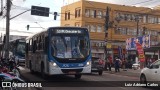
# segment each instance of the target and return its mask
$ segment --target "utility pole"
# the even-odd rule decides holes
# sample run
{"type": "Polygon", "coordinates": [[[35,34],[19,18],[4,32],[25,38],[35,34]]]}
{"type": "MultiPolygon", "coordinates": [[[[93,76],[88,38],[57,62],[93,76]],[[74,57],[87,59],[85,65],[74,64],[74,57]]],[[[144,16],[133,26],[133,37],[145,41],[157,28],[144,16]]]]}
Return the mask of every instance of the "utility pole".
{"type": "MultiPolygon", "coordinates": [[[[107,53],[108,55],[107,47],[108,35],[109,21],[109,7],[107,5],[106,12],[105,20],[105,24],[104,27],[105,25],[104,31],[105,29],[105,48],[104,46],[105,50],[105,60],[107,60],[107,55],[108,57],[107,53]]],[[[106,69],[107,69],[106,65],[105,68],[106,69]]]]}
{"type": "Polygon", "coordinates": [[[6,6],[7,6],[6,20],[6,37],[5,48],[6,52],[5,50],[5,55],[6,61],[9,57],[9,38],[10,24],[10,6],[11,8],[10,4],[11,6],[11,1],[9,0],[7,0],[6,6]]]}
{"type": "Polygon", "coordinates": [[[1,7],[0,16],[4,15],[3,14],[3,0],[1,0],[1,7]]]}
{"type": "Polygon", "coordinates": [[[136,19],[137,25],[137,38],[139,34],[139,19],[137,15],[136,19]]]}

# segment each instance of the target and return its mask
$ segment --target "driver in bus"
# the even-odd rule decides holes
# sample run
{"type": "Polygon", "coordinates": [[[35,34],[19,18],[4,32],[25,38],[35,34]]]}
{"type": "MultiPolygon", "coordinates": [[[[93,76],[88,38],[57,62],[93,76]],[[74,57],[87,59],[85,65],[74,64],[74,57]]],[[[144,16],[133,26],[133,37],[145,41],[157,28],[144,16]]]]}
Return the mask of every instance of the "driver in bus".
{"type": "Polygon", "coordinates": [[[84,58],[84,57],[81,53],[79,48],[80,44],[80,42],[78,42],[76,46],[75,44],[75,46],[72,50],[72,54],[73,58],[84,58]]]}
{"type": "Polygon", "coordinates": [[[51,43],[53,50],[54,48],[54,54],[53,55],[59,58],[64,58],[64,45],[62,40],[58,38],[52,37],[51,41],[52,45],[51,43]]]}

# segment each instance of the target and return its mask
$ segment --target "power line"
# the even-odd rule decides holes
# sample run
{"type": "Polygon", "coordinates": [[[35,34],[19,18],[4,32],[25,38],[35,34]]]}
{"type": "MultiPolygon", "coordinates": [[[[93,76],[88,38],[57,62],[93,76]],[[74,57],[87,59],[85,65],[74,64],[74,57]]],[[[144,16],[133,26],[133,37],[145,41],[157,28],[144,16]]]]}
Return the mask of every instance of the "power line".
{"type": "MultiPolygon", "coordinates": [[[[152,2],[152,4],[151,5],[157,2],[160,2],[159,0],[152,2]]],[[[149,5],[150,3],[149,4],[145,4],[145,5],[149,5]]]]}
{"type": "MultiPolygon", "coordinates": [[[[35,34],[33,32],[29,32],[16,30],[11,30],[9,31],[14,32],[26,33],[35,34]]],[[[7,31],[2,28],[2,30],[0,30],[1,31],[7,31]]]]}
{"type": "Polygon", "coordinates": [[[132,4],[130,5],[135,5],[145,3],[152,1],[155,1],[153,0],[146,0],[148,1],[143,1],[138,3],[132,4]]]}

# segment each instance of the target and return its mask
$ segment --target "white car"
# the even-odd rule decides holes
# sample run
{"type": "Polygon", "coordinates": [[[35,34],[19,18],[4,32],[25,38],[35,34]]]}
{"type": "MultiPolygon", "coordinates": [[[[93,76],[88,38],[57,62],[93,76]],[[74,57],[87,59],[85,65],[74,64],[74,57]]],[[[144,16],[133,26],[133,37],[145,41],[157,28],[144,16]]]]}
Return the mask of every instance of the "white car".
{"type": "Polygon", "coordinates": [[[158,83],[160,85],[159,81],[160,83],[160,59],[158,60],[157,60],[151,64],[151,65],[146,67],[141,70],[140,77],[140,81],[141,83],[145,83],[145,84],[149,81],[156,81],[156,83],[158,83]]]}
{"type": "Polygon", "coordinates": [[[136,70],[140,68],[140,63],[134,63],[132,66],[133,69],[136,70]]]}

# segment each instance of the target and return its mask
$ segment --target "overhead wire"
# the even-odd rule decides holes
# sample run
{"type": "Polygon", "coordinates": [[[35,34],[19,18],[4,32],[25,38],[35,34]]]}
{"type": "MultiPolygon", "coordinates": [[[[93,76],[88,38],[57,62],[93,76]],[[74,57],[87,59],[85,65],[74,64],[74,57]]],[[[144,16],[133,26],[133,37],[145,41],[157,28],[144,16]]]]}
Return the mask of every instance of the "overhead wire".
{"type": "Polygon", "coordinates": [[[130,5],[135,5],[145,3],[150,2],[155,0],[146,0],[148,1],[137,2],[139,3],[132,4],[130,5]]]}

